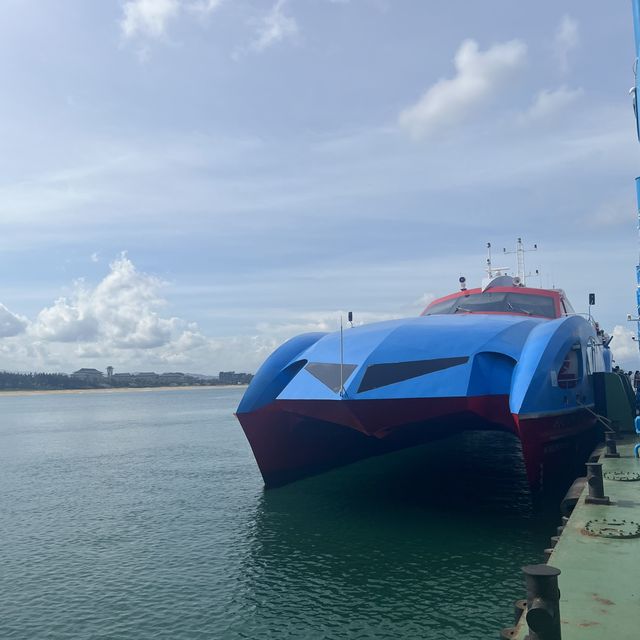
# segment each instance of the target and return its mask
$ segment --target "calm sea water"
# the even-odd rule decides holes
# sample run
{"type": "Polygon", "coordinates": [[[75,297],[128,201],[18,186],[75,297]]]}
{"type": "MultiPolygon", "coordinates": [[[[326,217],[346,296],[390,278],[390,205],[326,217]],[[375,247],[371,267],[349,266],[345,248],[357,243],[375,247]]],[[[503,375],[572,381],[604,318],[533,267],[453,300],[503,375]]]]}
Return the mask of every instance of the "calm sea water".
{"type": "Polygon", "coordinates": [[[539,561],[559,518],[556,506],[542,511],[532,508],[516,444],[509,436],[478,433],[368,462],[265,493],[249,447],[233,415],[243,390],[191,390],[0,397],[0,639],[183,639],[216,638],[483,639],[497,637],[499,629],[512,623],[512,601],[524,595],[520,566],[539,561]]]}

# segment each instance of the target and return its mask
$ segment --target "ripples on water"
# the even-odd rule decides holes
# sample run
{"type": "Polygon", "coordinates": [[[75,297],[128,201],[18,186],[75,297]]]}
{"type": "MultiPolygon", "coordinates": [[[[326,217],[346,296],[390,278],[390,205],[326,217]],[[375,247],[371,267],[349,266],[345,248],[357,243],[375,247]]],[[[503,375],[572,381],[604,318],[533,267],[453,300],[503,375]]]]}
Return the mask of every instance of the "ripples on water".
{"type": "Polygon", "coordinates": [[[524,594],[520,566],[539,561],[558,520],[557,500],[547,509],[532,509],[517,442],[507,434],[475,433],[369,461],[265,493],[252,454],[232,414],[242,390],[211,389],[128,393],[0,397],[0,639],[146,638],[228,638],[481,639],[497,637],[499,629],[511,624],[512,602],[524,594]]]}

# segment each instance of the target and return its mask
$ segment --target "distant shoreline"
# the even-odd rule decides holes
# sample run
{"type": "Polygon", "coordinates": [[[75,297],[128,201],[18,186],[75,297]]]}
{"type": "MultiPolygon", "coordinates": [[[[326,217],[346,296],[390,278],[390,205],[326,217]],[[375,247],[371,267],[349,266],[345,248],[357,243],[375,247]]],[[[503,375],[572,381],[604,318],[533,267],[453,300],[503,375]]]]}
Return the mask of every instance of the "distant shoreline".
{"type": "Polygon", "coordinates": [[[246,388],[247,385],[240,384],[238,385],[200,385],[178,386],[127,387],[102,388],[90,389],[31,390],[0,390],[0,397],[5,396],[51,395],[68,394],[89,394],[93,393],[104,394],[131,392],[168,391],[218,389],[223,389],[246,388]]]}

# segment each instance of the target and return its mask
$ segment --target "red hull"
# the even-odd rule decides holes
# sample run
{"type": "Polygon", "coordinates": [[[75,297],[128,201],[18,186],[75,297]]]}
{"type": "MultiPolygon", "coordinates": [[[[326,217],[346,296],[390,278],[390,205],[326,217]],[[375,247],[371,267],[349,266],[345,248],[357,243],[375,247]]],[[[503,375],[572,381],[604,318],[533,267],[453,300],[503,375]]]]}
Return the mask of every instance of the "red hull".
{"type": "Polygon", "coordinates": [[[577,458],[584,462],[597,441],[599,432],[596,418],[585,409],[570,413],[529,418],[513,416],[517,427],[517,433],[522,444],[523,454],[528,480],[532,490],[539,490],[545,483],[545,468],[560,468],[565,460],[577,458]]]}
{"type": "Polygon", "coordinates": [[[420,444],[467,430],[507,430],[520,437],[529,483],[533,490],[541,487],[546,457],[554,455],[568,446],[572,439],[594,428],[594,421],[586,410],[567,415],[520,419],[509,412],[508,396],[482,396],[476,397],[372,400],[325,400],[276,401],[254,412],[237,414],[249,442],[267,487],[279,486],[298,479],[373,456],[420,444]]]}

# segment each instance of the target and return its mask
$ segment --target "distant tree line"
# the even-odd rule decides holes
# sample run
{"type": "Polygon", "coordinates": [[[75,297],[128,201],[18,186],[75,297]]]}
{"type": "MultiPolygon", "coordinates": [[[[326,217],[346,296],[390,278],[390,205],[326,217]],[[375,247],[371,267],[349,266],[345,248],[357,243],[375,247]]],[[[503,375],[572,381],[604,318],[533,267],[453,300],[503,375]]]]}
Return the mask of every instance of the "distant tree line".
{"type": "Polygon", "coordinates": [[[0,371],[0,391],[37,390],[67,390],[111,388],[115,387],[126,388],[139,388],[169,386],[209,386],[223,384],[248,384],[253,376],[249,374],[230,372],[221,372],[221,378],[209,377],[195,377],[179,373],[169,374],[120,374],[124,377],[114,376],[110,379],[102,376],[86,377],[61,373],[16,373],[4,371],[0,371]]]}
{"type": "Polygon", "coordinates": [[[89,382],[75,379],[68,375],[59,373],[22,373],[0,372],[0,390],[55,390],[91,388],[96,387],[89,382]]]}

